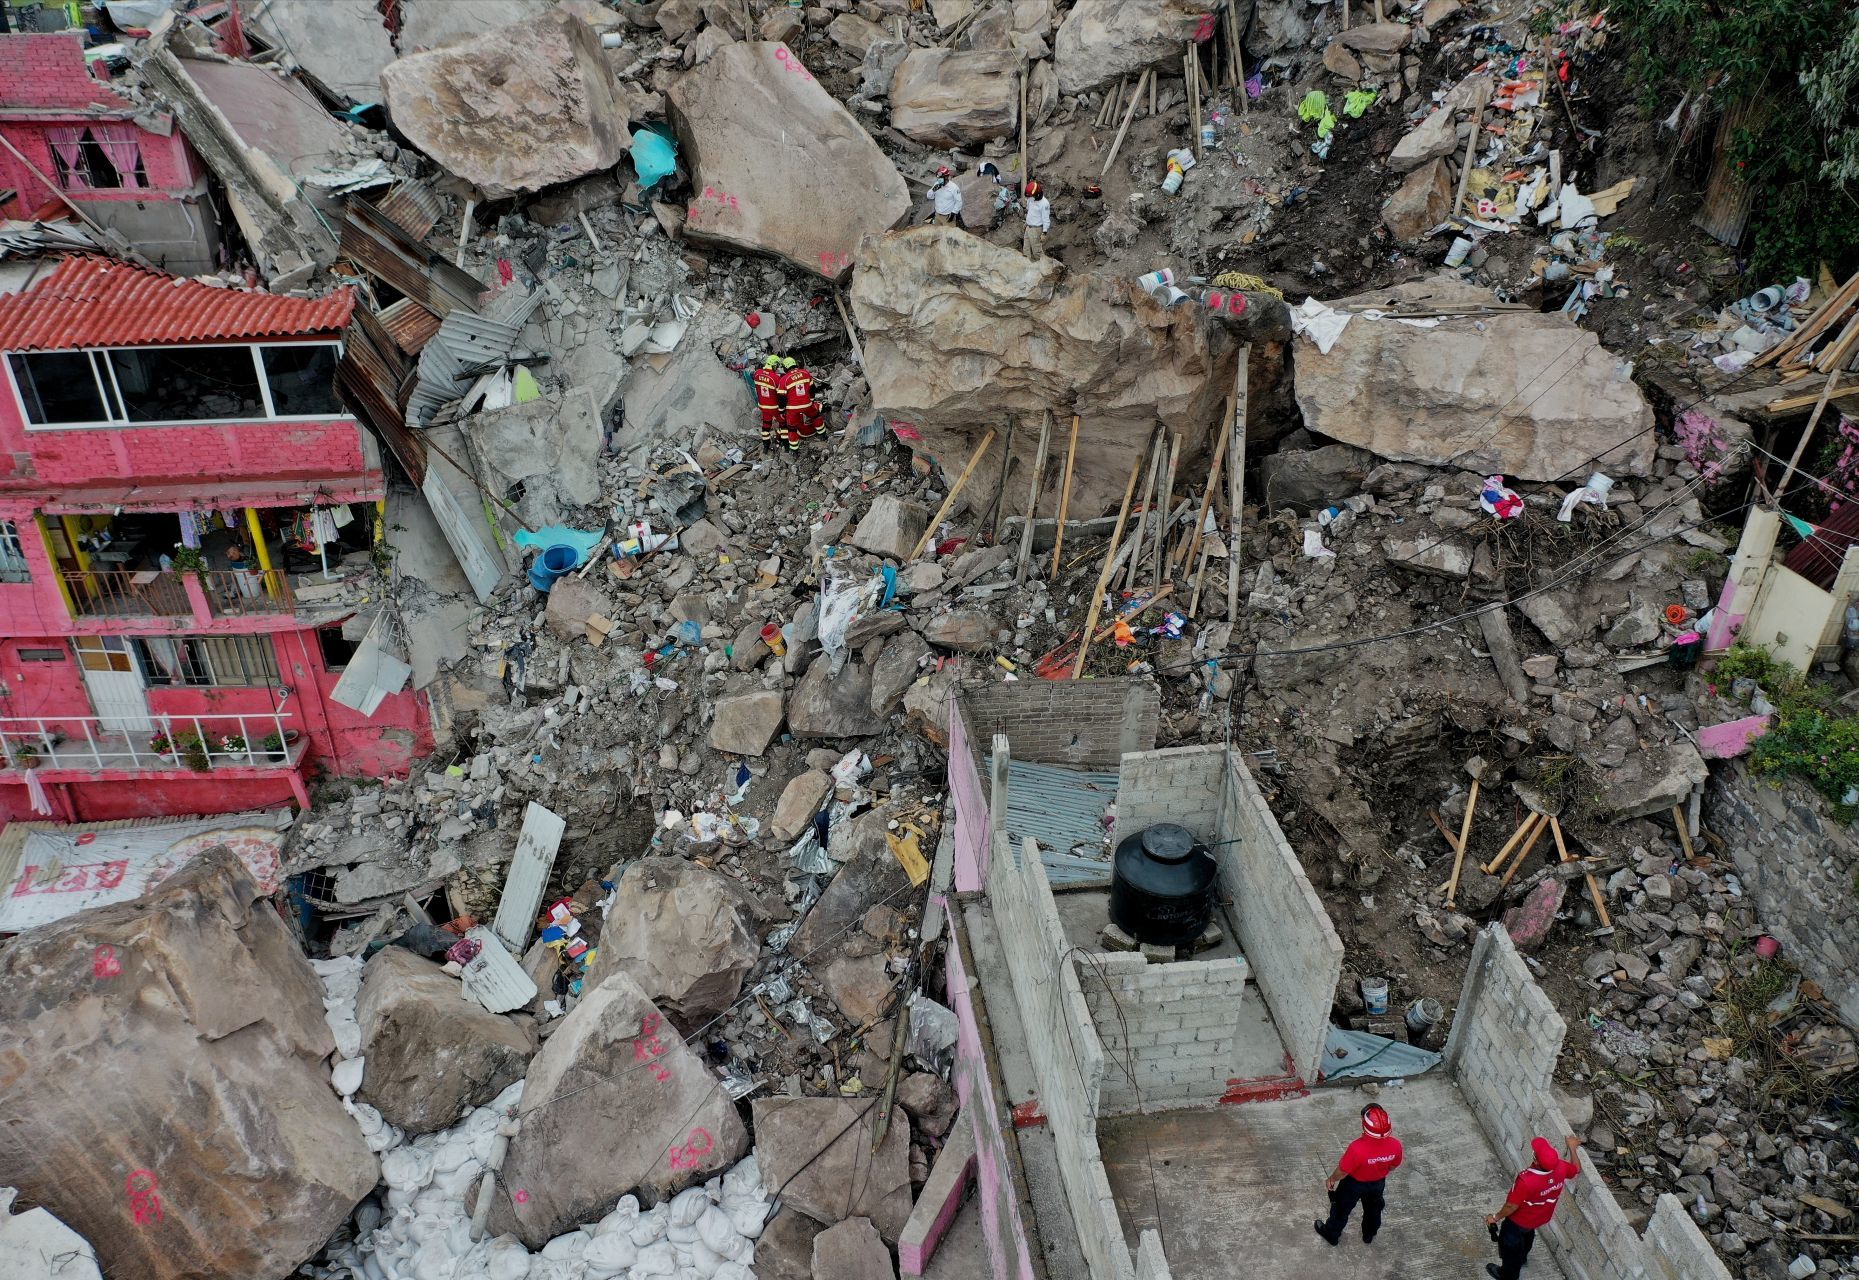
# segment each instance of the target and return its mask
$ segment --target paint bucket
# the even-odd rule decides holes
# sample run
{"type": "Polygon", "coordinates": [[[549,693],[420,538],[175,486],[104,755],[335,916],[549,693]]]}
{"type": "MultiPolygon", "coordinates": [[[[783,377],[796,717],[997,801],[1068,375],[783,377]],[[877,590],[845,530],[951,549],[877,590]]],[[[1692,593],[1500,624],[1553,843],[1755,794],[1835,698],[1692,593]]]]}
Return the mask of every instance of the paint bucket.
{"type": "Polygon", "coordinates": [[[1444,265],[1449,268],[1457,268],[1463,264],[1474,246],[1474,242],[1466,237],[1461,236],[1454,239],[1444,261],[1444,265]]]}
{"type": "Polygon", "coordinates": [[[579,553],[573,546],[555,545],[545,549],[530,566],[528,574],[531,585],[537,590],[545,593],[550,591],[556,580],[574,568],[579,559],[579,553]]]}
{"type": "Polygon", "coordinates": [[[1388,1011],[1388,984],[1385,978],[1364,978],[1360,984],[1367,1014],[1372,1016],[1385,1015],[1388,1011]]]}
{"type": "Polygon", "coordinates": [[[1443,1009],[1439,1002],[1431,998],[1420,998],[1410,1003],[1405,1010],[1405,1021],[1410,1034],[1419,1037],[1424,1037],[1432,1032],[1438,1025],[1443,1017],[1443,1009]]]}
{"type": "Polygon", "coordinates": [[[1184,180],[1184,172],[1180,167],[1171,165],[1167,174],[1161,185],[1161,190],[1166,194],[1173,195],[1179,191],[1184,180]]]}
{"type": "Polygon", "coordinates": [[[1210,121],[1201,125],[1201,140],[1204,148],[1213,148],[1216,144],[1216,132],[1215,127],[1210,121]]]}
{"type": "Polygon", "coordinates": [[[760,631],[760,638],[775,657],[785,656],[786,644],[781,628],[778,624],[770,623],[764,625],[760,631]]]}

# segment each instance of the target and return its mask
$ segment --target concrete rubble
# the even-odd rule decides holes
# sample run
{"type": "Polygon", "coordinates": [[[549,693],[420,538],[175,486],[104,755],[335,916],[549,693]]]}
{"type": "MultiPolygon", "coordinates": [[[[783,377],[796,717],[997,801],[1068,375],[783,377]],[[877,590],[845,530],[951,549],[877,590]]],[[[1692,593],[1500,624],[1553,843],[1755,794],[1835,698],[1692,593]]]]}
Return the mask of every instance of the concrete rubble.
{"type": "MultiPolygon", "coordinates": [[[[1785,935],[1717,829],[1724,770],[1699,737],[1754,708],[1668,656],[1724,594],[1748,468],[1774,420],[1727,396],[1696,400],[1745,285],[1732,258],[1667,232],[1625,180],[1667,167],[1663,147],[1611,130],[1599,88],[1518,105],[1565,44],[1576,81],[1613,74],[1584,12],[1548,34],[1444,0],[1389,6],[1390,21],[1282,0],[1240,6],[1248,90],[1221,60],[1227,12],[1187,0],[822,5],[401,0],[393,31],[370,4],[273,2],[248,19],[274,71],[221,54],[179,20],[139,47],[122,92],[172,111],[227,196],[253,277],[301,293],[362,279],[370,326],[386,331],[383,446],[412,478],[376,606],[433,703],[437,751],[379,787],[325,779],[286,848],[292,933],[226,869],[198,866],[137,905],[83,914],[0,949],[0,1014],[31,1065],[3,1176],[95,1248],[105,1274],[700,1275],[720,1280],[892,1276],[899,1236],[936,1158],[963,1128],[949,1062],[908,1049],[911,996],[936,997],[935,864],[950,805],[950,698],[1069,674],[1087,612],[1101,604],[1083,674],[1153,684],[1159,748],[1233,739],[1300,853],[1348,951],[1336,1021],[1404,1037],[1352,994],[1363,976],[1450,1004],[1479,929],[1501,919],[1571,1026],[1559,1073],[1611,1194],[1636,1215],[1675,1192],[1739,1277],[1845,1273],[1859,1169],[1833,1115],[1859,1054],[1835,996],[1754,944],[1785,935]],[[297,122],[328,168],[370,174],[354,191],[308,190],[210,89],[290,73],[360,111],[297,122]],[[760,446],[751,376],[770,354],[808,367],[825,429],[794,452],[760,446]],[[466,955],[522,878],[511,862],[530,804],[565,824],[536,914],[509,949],[466,955]],[[1045,257],[1021,254],[1023,177],[1053,197],[1045,257]],[[104,1072],[128,1093],[102,1110],[32,1081],[104,1072]],[[1482,867],[1536,813],[1557,817],[1509,876],[1482,867]],[[188,1233],[165,1254],[135,1224],[155,1196],[188,1233]],[[87,956],[139,931],[114,987],[90,982],[87,956]],[[546,546],[572,546],[576,565],[544,593],[525,574],[546,546]],[[236,1204],[199,1172],[238,1157],[260,1165],[236,1204]],[[957,226],[925,226],[942,166],[964,196],[957,226]],[[345,219],[394,221],[394,253],[361,252],[345,219]],[[1214,455],[1244,445],[1240,509],[1214,455]],[[124,1203],[119,1166],[150,1172],[140,1211],[124,1203]],[[148,1164],[157,1119],[188,1158],[148,1164]],[[1181,73],[1187,49],[1201,50],[1200,120],[1181,73]],[[505,981],[503,1014],[472,996],[474,981],[505,981]],[[1489,762],[1467,822],[1470,756],[1489,762]]],[[[253,92],[255,124],[309,108],[253,92]]]]}

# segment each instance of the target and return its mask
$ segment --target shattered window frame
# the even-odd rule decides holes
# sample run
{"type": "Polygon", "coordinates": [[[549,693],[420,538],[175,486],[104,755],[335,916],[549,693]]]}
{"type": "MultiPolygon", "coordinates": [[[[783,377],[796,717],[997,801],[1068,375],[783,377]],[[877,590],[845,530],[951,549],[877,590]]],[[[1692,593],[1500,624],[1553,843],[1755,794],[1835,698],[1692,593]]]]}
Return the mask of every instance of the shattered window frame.
{"type": "Polygon", "coordinates": [[[344,351],[340,341],[316,340],[297,342],[169,344],[129,344],[108,347],[4,352],[5,375],[25,430],[31,432],[138,427],[192,426],[254,422],[327,422],[353,418],[333,391],[333,371],[344,351]],[[153,351],[180,352],[204,350],[221,351],[242,350],[248,353],[261,403],[254,410],[221,417],[204,416],[142,420],[132,416],[111,355],[120,352],[153,351]],[[278,413],[264,353],[275,348],[326,348],[332,379],[329,402],[338,406],[330,412],[278,413]],[[47,359],[67,361],[74,357],[89,359],[94,403],[100,405],[106,417],[73,421],[41,421],[44,411],[39,384],[47,379],[32,369],[32,361],[47,359]]]}

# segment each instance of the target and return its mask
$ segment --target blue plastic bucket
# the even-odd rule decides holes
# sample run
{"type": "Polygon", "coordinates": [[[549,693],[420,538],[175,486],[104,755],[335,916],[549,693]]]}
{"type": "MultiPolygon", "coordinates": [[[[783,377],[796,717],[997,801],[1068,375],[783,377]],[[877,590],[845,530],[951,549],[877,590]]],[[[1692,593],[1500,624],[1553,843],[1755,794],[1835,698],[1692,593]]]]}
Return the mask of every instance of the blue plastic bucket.
{"type": "Polygon", "coordinates": [[[528,574],[531,585],[540,592],[549,592],[556,580],[574,568],[579,561],[579,553],[573,546],[555,545],[545,549],[530,566],[528,574]]]}

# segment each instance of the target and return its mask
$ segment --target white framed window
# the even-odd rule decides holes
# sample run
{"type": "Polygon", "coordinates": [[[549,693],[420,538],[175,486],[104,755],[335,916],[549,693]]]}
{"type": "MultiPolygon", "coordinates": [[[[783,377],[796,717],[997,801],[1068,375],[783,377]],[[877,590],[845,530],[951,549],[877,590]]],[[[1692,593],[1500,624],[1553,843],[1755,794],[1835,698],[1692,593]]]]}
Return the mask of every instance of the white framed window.
{"type": "Polygon", "coordinates": [[[0,519],[0,583],[25,583],[31,581],[30,568],[25,556],[17,524],[12,520],[0,519]]]}
{"type": "Polygon", "coordinates": [[[174,425],[281,420],[322,420],[350,416],[335,392],[335,372],[341,344],[317,342],[244,345],[147,346],[7,354],[7,374],[28,430],[174,425]]]}

